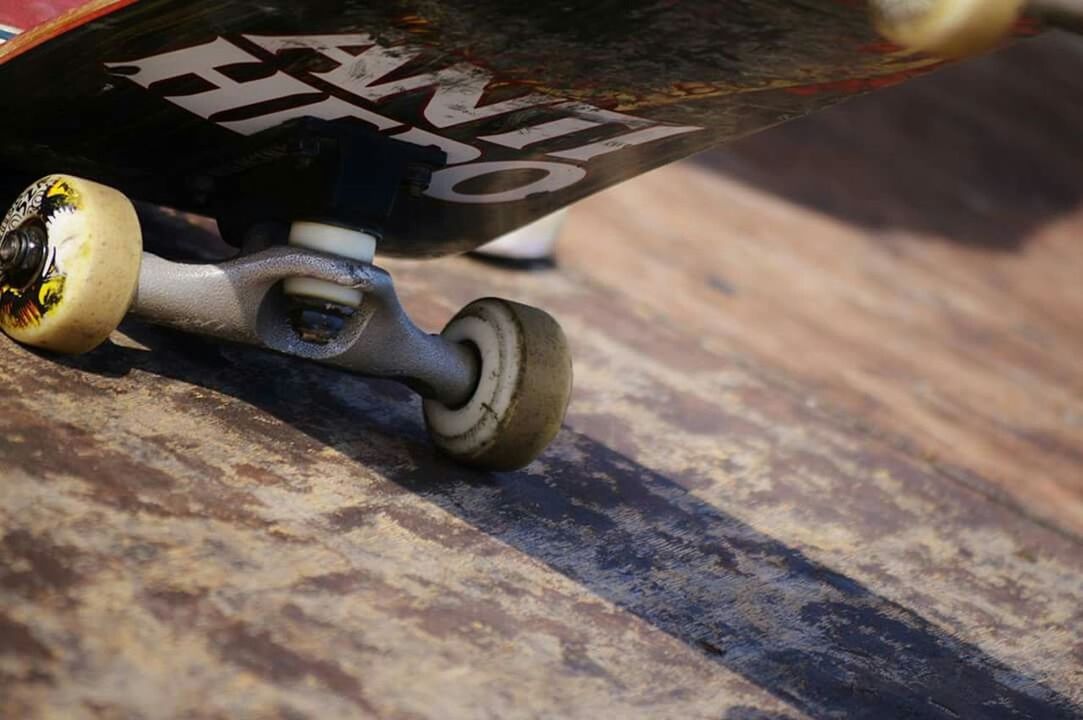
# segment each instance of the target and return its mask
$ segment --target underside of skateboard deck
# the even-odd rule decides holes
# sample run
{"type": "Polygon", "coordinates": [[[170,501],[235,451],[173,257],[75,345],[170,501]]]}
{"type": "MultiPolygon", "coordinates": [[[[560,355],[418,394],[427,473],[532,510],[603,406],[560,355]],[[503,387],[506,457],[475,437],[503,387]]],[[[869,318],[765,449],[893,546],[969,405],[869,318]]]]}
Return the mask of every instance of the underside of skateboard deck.
{"type": "MultiPolygon", "coordinates": [[[[0,228],[0,329],[19,342],[54,352],[80,354],[103,344],[129,312],[159,324],[401,382],[424,397],[424,418],[434,443],[453,459],[488,470],[514,470],[535,460],[560,430],[572,387],[571,351],[557,321],[540,310],[492,297],[469,303],[435,336],[421,331],[402,310],[389,275],[373,264],[375,253],[421,257],[466,251],[606,187],[712,146],[731,141],[839,101],[928,71],[937,61],[880,41],[865,3],[772,0],[663,2],[654,0],[569,3],[321,0],[300,4],[278,0],[92,0],[0,44],[0,165],[18,190],[0,228]],[[132,198],[214,218],[223,238],[241,252],[222,264],[184,265],[143,252],[142,228],[132,198]]],[[[961,36],[988,45],[1015,23],[1023,0],[937,0],[919,7],[968,11],[973,32],[961,36]]]]}
{"type": "Polygon", "coordinates": [[[141,199],[212,215],[231,199],[214,191],[215,172],[264,152],[259,133],[303,116],[328,120],[383,140],[439,148],[446,156],[423,192],[401,195],[385,220],[381,252],[419,257],[464,251],[612,184],[712,146],[731,141],[869,90],[893,84],[930,69],[933,59],[905,53],[878,38],[862,2],[761,0],[740,3],[647,1],[536,3],[491,0],[471,3],[320,0],[306,3],[199,0],[123,0],[89,3],[0,47],[0,111],[5,119],[0,145],[0,164],[29,178],[60,170],[103,181],[141,199]]]}

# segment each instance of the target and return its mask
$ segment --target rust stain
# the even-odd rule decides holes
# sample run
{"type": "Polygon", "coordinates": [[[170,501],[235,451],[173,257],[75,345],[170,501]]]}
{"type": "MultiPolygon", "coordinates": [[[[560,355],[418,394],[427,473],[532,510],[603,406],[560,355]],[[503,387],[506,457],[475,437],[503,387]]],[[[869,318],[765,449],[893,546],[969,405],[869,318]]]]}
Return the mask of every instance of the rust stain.
{"type": "Polygon", "coordinates": [[[0,614],[0,654],[7,654],[34,660],[52,660],[54,656],[48,646],[36,639],[28,626],[0,614]]]}
{"type": "Polygon", "coordinates": [[[362,710],[371,715],[376,715],[375,708],[365,699],[361,683],[354,677],[346,673],[335,663],[331,661],[308,658],[275,641],[268,632],[251,628],[242,623],[236,623],[220,630],[215,633],[219,654],[227,661],[238,665],[276,684],[301,682],[310,677],[315,679],[331,691],[347,697],[362,710]]]}
{"type": "Polygon", "coordinates": [[[81,576],[72,568],[72,560],[79,556],[78,550],[72,547],[64,547],[54,544],[47,535],[36,535],[26,530],[10,530],[0,540],[0,587],[31,598],[66,592],[79,584],[81,576]]]}

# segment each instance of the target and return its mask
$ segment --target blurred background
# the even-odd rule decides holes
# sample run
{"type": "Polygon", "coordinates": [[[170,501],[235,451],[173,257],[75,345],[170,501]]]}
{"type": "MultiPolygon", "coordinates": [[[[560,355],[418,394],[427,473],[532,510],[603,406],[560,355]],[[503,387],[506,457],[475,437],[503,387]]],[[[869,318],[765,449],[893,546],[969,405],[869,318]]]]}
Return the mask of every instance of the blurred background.
{"type": "Polygon", "coordinates": [[[1083,85],[1083,40],[1067,34],[1056,33],[941,71],[934,76],[865,96],[621,185],[574,208],[557,251],[562,267],[634,297],[670,324],[778,368],[923,454],[967,467],[993,483],[989,490],[1078,535],[1083,533],[1083,85]]]}

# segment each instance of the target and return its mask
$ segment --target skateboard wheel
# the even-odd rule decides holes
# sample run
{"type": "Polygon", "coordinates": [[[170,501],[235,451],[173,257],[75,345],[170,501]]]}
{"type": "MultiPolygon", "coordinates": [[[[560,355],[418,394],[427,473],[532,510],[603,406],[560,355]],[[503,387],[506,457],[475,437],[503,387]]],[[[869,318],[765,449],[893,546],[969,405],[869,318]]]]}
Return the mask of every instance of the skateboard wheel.
{"type": "Polygon", "coordinates": [[[906,48],[946,58],[956,58],[974,54],[993,47],[1010,29],[1023,13],[1026,0],[871,0],[874,18],[881,33],[890,40],[906,48]]]}
{"type": "Polygon", "coordinates": [[[546,216],[523,227],[499,237],[478,248],[473,252],[478,255],[518,263],[530,263],[538,261],[550,261],[554,258],[555,247],[566,220],[568,211],[562,210],[546,216]]]}
{"type": "Polygon", "coordinates": [[[450,408],[435,400],[425,400],[424,407],[426,423],[435,444],[456,460],[485,470],[508,471],[524,467],[537,458],[558,433],[564,418],[572,387],[571,354],[563,331],[551,316],[535,308],[495,298],[474,301],[452,319],[441,334],[450,341],[470,345],[477,351],[480,361],[479,381],[472,397],[462,407],[450,408]]]}
{"type": "Polygon", "coordinates": [[[56,175],[43,178],[28,188],[11,207],[0,229],[0,329],[20,343],[61,353],[74,354],[90,351],[106,340],[127,313],[137,289],[142,247],[141,229],[133,205],[122,193],[99,184],[71,176],[56,175]]]}

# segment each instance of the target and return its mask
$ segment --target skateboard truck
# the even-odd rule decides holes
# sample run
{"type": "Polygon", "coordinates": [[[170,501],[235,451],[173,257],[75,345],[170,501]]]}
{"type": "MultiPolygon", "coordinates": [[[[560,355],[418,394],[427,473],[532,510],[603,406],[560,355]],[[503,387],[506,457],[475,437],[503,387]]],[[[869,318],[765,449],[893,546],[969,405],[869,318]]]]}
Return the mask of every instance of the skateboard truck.
{"type": "MultiPolygon", "coordinates": [[[[306,116],[245,138],[226,159],[219,154],[194,158],[173,178],[173,183],[187,189],[193,209],[217,217],[225,240],[248,253],[262,246],[260,234],[252,230],[271,222],[290,227],[288,245],[371,264],[383,229],[402,190],[418,196],[428,187],[433,170],[446,164],[446,154],[437,147],[424,147],[397,141],[354,124],[335,123],[306,116]]],[[[285,293],[294,299],[286,311],[296,331],[309,341],[330,342],[362,300],[362,291],[311,277],[283,278],[285,293]]]]}
{"type": "Polygon", "coordinates": [[[254,137],[240,154],[214,165],[201,158],[169,180],[187,187],[193,208],[221,217],[227,239],[242,248],[239,258],[218,264],[195,265],[169,261],[142,251],[141,231],[132,203],[116,190],[79,178],[61,175],[45,177],[26,190],[9,212],[2,228],[15,228],[0,239],[0,328],[19,342],[63,353],[87,352],[106,340],[129,312],[153,323],[267,349],[366,375],[399,381],[421,394],[426,425],[435,444],[454,459],[487,470],[513,470],[532,462],[559,432],[571,391],[572,372],[568,344],[556,320],[539,310],[494,297],[474,301],[457,314],[439,335],[426,334],[409,319],[398,300],[389,274],[372,264],[375,245],[399,191],[423,192],[432,168],[445,160],[437,148],[418,148],[352,128],[307,119],[254,137]],[[290,227],[287,245],[277,244],[259,229],[267,223],[290,227]],[[48,268],[37,259],[50,253],[48,268]]]}
{"type": "Polygon", "coordinates": [[[132,313],[156,324],[268,349],[373,376],[401,381],[422,395],[452,407],[462,406],[470,397],[479,379],[479,362],[475,352],[465,346],[422,331],[409,319],[398,300],[389,273],[368,263],[297,248],[277,247],[217,265],[192,265],[167,261],[150,254],[144,254],[132,313]],[[365,297],[357,311],[346,317],[342,328],[327,342],[313,342],[300,337],[289,319],[290,299],[281,282],[294,278],[309,279],[360,292],[365,297]]]}
{"type": "Polygon", "coordinates": [[[226,241],[242,248],[248,228],[257,223],[278,222],[288,224],[304,219],[358,231],[379,238],[401,191],[416,196],[427,190],[433,170],[446,165],[446,153],[434,146],[423,147],[393,139],[354,124],[333,122],[305,117],[258,133],[243,139],[225,159],[220,150],[213,155],[193,158],[187,165],[176,170],[171,182],[178,187],[177,195],[189,198],[189,210],[217,218],[226,241]]]}

